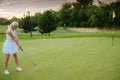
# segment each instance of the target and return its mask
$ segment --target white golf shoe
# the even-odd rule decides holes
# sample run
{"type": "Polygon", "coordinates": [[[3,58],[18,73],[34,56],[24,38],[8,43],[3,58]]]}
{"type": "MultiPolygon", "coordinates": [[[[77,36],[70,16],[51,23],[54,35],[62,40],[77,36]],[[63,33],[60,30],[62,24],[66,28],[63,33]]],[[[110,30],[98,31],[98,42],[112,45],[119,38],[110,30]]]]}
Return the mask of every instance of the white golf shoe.
{"type": "Polygon", "coordinates": [[[8,75],[9,74],[10,74],[8,70],[4,70],[4,74],[8,75]]]}
{"type": "Polygon", "coordinates": [[[17,72],[18,71],[22,71],[22,68],[18,67],[16,67],[17,72]]]}

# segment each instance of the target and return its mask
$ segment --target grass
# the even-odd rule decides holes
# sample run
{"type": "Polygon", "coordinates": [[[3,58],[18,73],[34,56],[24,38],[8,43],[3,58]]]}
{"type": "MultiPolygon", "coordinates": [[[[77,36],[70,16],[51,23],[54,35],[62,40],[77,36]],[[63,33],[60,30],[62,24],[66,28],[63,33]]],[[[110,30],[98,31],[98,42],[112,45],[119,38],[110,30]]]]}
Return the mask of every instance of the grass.
{"type": "MultiPolygon", "coordinates": [[[[46,35],[41,35],[41,34],[37,32],[33,32],[33,38],[32,39],[36,39],[49,38],[67,38],[71,37],[69,38],[80,37],[112,37],[113,34],[115,38],[116,37],[120,37],[120,32],[113,32],[115,33],[111,32],[106,32],[108,31],[102,32],[98,32],[92,33],[94,32],[88,33],[80,33],[66,29],[66,30],[62,28],[58,28],[58,29],[52,32],[51,35],[52,36],[49,36],[45,34],[46,35]]],[[[24,40],[27,39],[31,39],[31,38],[29,33],[26,34],[21,32],[24,32],[22,30],[18,28],[17,31],[18,34],[17,34],[19,38],[24,40]]],[[[3,33],[1,34],[0,35],[0,39],[1,37],[0,42],[3,41],[4,41],[5,37],[5,34],[2,34],[6,32],[7,26],[0,26],[0,33],[3,33]]]]}
{"type": "MultiPolygon", "coordinates": [[[[119,64],[120,56],[119,51],[120,45],[120,39],[119,32],[115,32],[114,35],[115,36],[114,40],[114,44],[112,47],[111,38],[111,34],[110,32],[92,33],[79,33],[67,30],[57,29],[59,30],[57,30],[51,34],[51,36],[42,35],[34,33],[32,38],[29,37],[29,34],[18,34],[18,36],[25,51],[24,55],[20,50],[18,54],[20,63],[20,64],[23,69],[23,71],[22,72],[18,72],[15,70],[15,66],[13,57],[11,56],[9,63],[9,67],[10,75],[4,75],[3,73],[4,69],[3,65],[4,59],[4,54],[1,53],[0,58],[1,63],[0,64],[0,80],[119,80],[120,78],[120,62],[119,64]],[[30,58],[34,63],[38,64],[34,67],[31,62],[30,63],[30,58]]],[[[0,51],[2,48],[3,42],[5,39],[5,34],[0,34],[0,51]]],[[[20,32],[20,31],[21,30],[17,31],[20,32]]]]}
{"type": "Polygon", "coordinates": [[[5,33],[6,29],[7,29],[7,25],[0,25],[0,33],[5,33]]]}
{"type": "MultiPolygon", "coordinates": [[[[9,71],[12,73],[9,75],[4,75],[3,72],[3,64],[0,64],[1,68],[0,69],[0,79],[3,80],[49,80],[119,80],[120,78],[120,62],[119,64],[120,56],[119,52],[120,42],[120,38],[115,38],[113,48],[111,45],[111,38],[107,37],[109,38],[93,37],[95,38],[88,37],[85,37],[81,38],[58,38],[42,39],[22,40],[21,42],[24,49],[26,53],[29,57],[26,57],[20,50],[18,56],[19,56],[20,64],[23,69],[23,71],[21,72],[16,72],[15,69],[14,61],[12,57],[12,55],[9,64],[9,71]],[[29,60],[30,57],[32,61],[37,64],[37,66],[33,66],[29,60]]],[[[4,55],[1,55],[0,58],[2,60],[0,60],[2,63],[4,59],[4,55]]],[[[2,45],[2,42],[0,42],[0,45],[2,45]]]]}

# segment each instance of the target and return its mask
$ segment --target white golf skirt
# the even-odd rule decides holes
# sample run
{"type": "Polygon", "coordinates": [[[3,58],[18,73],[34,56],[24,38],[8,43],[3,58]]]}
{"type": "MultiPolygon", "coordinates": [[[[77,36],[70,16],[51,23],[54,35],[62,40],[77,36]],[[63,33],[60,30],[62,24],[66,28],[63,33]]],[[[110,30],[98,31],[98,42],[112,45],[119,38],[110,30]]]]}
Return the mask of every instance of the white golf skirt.
{"type": "Polygon", "coordinates": [[[5,54],[14,54],[18,52],[17,46],[15,42],[11,39],[12,40],[5,40],[5,43],[4,41],[2,52],[5,54]]]}

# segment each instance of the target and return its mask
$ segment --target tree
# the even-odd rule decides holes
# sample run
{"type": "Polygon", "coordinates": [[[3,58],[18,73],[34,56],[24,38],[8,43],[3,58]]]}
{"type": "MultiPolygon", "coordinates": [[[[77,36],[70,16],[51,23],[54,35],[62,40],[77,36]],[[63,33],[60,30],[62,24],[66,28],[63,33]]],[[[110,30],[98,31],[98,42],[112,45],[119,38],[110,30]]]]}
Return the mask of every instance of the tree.
{"type": "MultiPolygon", "coordinates": [[[[110,4],[111,13],[114,9],[116,16],[112,25],[113,26],[114,24],[115,27],[120,29],[120,9],[119,11],[120,7],[120,0],[118,0],[115,2],[110,4]]],[[[111,18],[112,18],[112,17],[111,16],[111,18]]]]}
{"type": "Polygon", "coordinates": [[[77,10],[73,9],[71,13],[71,22],[70,26],[74,26],[79,27],[79,23],[80,19],[79,12],[77,10]]]}
{"type": "Polygon", "coordinates": [[[79,24],[80,27],[87,27],[87,24],[89,19],[86,14],[87,12],[87,10],[85,9],[80,9],[79,12],[80,19],[79,24]]]}
{"type": "Polygon", "coordinates": [[[90,5],[92,5],[93,1],[94,0],[76,0],[77,2],[85,8],[89,6],[90,5]]]}
{"type": "Polygon", "coordinates": [[[6,25],[10,24],[10,21],[6,18],[0,18],[0,25],[6,25]]]}
{"type": "Polygon", "coordinates": [[[61,26],[63,26],[65,23],[67,27],[71,22],[70,20],[71,18],[71,3],[67,2],[65,3],[64,3],[59,11],[60,25],[61,26]]]}
{"type": "Polygon", "coordinates": [[[48,33],[49,37],[51,35],[49,34],[57,28],[56,21],[56,16],[54,14],[53,10],[48,10],[46,11],[45,11],[39,20],[39,25],[38,23],[40,30],[39,31],[41,34],[48,33]]]}
{"type": "Polygon", "coordinates": [[[32,19],[30,15],[30,12],[28,10],[28,15],[24,15],[24,19],[23,17],[21,21],[20,24],[21,22],[21,27],[22,27],[25,33],[31,32],[30,33],[31,39],[32,37],[32,30],[34,29],[32,20],[30,19],[32,19]]]}
{"type": "Polygon", "coordinates": [[[15,16],[13,16],[10,20],[11,24],[13,21],[18,21],[18,23],[20,19],[15,16]]]}
{"type": "Polygon", "coordinates": [[[95,27],[98,26],[99,21],[96,15],[97,14],[94,14],[90,17],[89,22],[91,27],[95,27]]]}
{"type": "Polygon", "coordinates": [[[106,3],[99,0],[97,0],[99,6],[106,6],[107,4],[106,3]]]}
{"type": "Polygon", "coordinates": [[[82,5],[77,2],[73,2],[72,5],[73,10],[77,10],[76,11],[81,9],[82,7],[82,5]]]}
{"type": "MultiPolygon", "coordinates": [[[[9,21],[11,23],[14,21],[20,22],[18,23],[20,24],[21,19],[16,17],[17,16],[13,16],[9,21]]],[[[20,26],[19,27],[20,29],[20,26]]]]}
{"type": "Polygon", "coordinates": [[[34,21],[34,26],[37,27],[39,26],[39,21],[41,18],[43,14],[39,12],[40,13],[35,13],[35,14],[32,18],[33,23],[34,21]]]}

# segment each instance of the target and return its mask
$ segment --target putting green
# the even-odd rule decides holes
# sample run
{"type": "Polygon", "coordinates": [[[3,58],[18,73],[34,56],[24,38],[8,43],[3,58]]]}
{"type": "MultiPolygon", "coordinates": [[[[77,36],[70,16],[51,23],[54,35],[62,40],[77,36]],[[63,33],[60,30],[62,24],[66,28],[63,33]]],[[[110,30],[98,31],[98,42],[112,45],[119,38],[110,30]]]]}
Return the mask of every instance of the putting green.
{"type": "MultiPolygon", "coordinates": [[[[18,54],[20,64],[23,69],[23,71],[22,72],[18,72],[15,70],[15,66],[14,61],[12,55],[9,62],[9,67],[10,75],[4,75],[3,70],[4,70],[3,65],[4,60],[4,56],[1,52],[0,57],[0,80],[119,80],[120,78],[120,38],[115,38],[114,41],[114,45],[112,48],[111,39],[110,37],[84,37],[80,38],[58,38],[36,39],[26,40],[22,40],[21,43],[25,51],[25,54],[23,54],[20,50],[18,54]],[[32,65],[30,58],[34,63],[38,64],[36,66],[32,65]]],[[[3,42],[0,42],[0,49],[2,46],[3,42]]]]}

